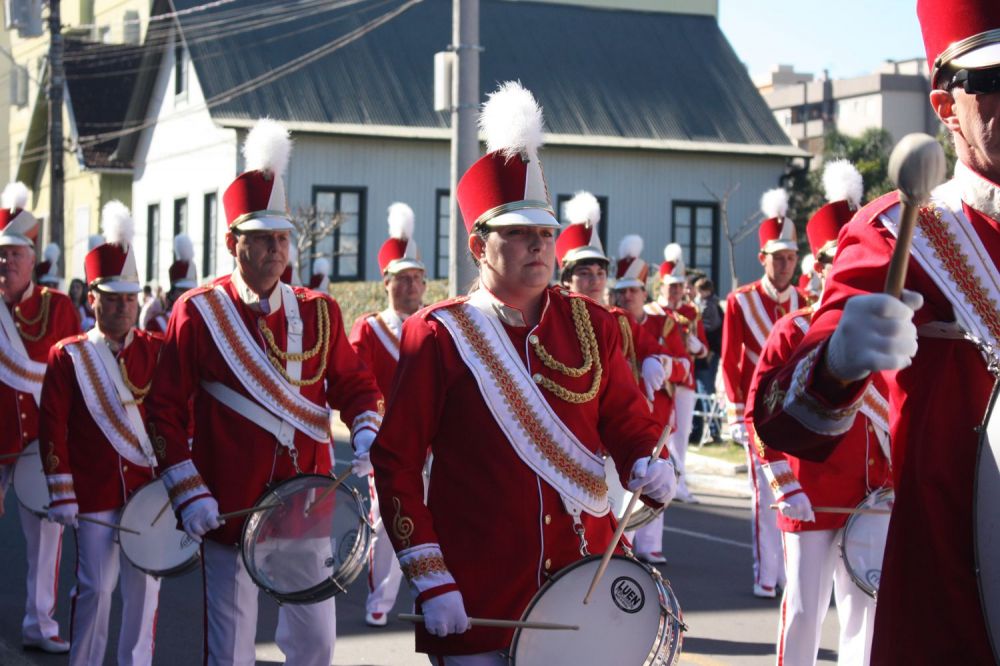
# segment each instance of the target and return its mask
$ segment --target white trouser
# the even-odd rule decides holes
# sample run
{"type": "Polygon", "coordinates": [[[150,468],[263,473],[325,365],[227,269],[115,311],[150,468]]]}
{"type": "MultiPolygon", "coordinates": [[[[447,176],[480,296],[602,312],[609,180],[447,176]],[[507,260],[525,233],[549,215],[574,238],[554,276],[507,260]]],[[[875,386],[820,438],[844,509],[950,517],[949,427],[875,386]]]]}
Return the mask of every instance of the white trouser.
{"type": "Polygon", "coordinates": [[[869,663],[874,624],[875,601],[867,595],[852,581],[841,557],[839,546],[843,529],[783,533],[786,569],[788,578],[781,607],[777,648],[777,666],[808,666],[816,664],[822,627],[829,605],[831,589],[834,593],[840,630],[838,654],[838,663],[847,666],[865,666],[869,663]]]}
{"type": "Polygon", "coordinates": [[[754,582],[758,585],[770,589],[785,582],[781,535],[777,525],[777,510],[769,507],[775,500],[767,478],[757,457],[747,447],[748,465],[748,474],[750,479],[752,495],[751,501],[752,513],[753,557],[754,582]]]}
{"type": "Polygon", "coordinates": [[[664,512],[661,512],[649,523],[635,530],[633,542],[635,554],[639,554],[662,553],[663,547],[664,512]]]}
{"type": "MultiPolygon", "coordinates": [[[[18,501],[17,506],[22,532],[25,538],[27,566],[25,615],[22,622],[22,636],[25,641],[37,641],[43,638],[51,638],[59,635],[59,627],[54,617],[56,602],[63,526],[39,517],[27,510],[18,501]]],[[[5,498],[10,490],[13,469],[13,465],[2,465],[0,469],[0,482],[5,498]]]]}
{"type": "Polygon", "coordinates": [[[488,653],[482,653],[466,655],[458,655],[442,656],[428,655],[430,662],[433,666],[507,666],[508,660],[499,652],[490,652],[488,653]]]}
{"type": "Polygon", "coordinates": [[[677,385],[675,389],[674,398],[674,410],[676,427],[669,437],[668,442],[668,448],[676,470],[680,475],[677,493],[682,498],[690,494],[686,484],[685,469],[685,459],[692,427],[696,397],[695,391],[689,388],[677,385]]]}
{"type": "MultiPolygon", "coordinates": [[[[239,548],[205,540],[202,550],[204,571],[203,577],[206,588],[207,664],[211,666],[254,666],[256,658],[255,648],[258,601],[258,590],[244,567],[239,548]]],[[[279,608],[275,642],[285,656],[287,666],[329,666],[332,662],[336,633],[336,619],[334,598],[314,604],[283,604],[279,608]]]]}
{"type": "MultiPolygon", "coordinates": [[[[156,617],[160,584],[158,580],[135,568],[122,554],[113,529],[89,522],[80,521],[76,534],[77,543],[76,584],[72,592],[71,643],[69,662],[71,666],[86,666],[104,663],[113,591],[121,579],[122,621],[119,637],[117,662],[120,666],[152,664],[156,617]]],[[[82,514],[108,523],[118,523],[120,510],[82,514]]]]}
{"type": "Polygon", "coordinates": [[[366,603],[366,612],[371,613],[387,613],[393,608],[402,577],[401,570],[392,544],[388,538],[384,524],[380,519],[380,510],[373,475],[369,475],[370,519],[372,525],[377,525],[373,535],[372,545],[368,558],[368,578],[369,592],[366,603]]]}

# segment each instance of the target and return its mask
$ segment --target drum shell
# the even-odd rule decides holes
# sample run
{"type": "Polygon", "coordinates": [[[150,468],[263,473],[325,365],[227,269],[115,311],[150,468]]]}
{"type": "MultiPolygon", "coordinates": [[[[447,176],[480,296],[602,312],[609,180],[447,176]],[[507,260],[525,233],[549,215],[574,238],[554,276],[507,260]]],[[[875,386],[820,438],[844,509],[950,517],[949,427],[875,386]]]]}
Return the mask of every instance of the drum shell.
{"type": "MultiPolygon", "coordinates": [[[[157,578],[166,577],[176,577],[187,573],[198,567],[201,557],[199,548],[195,549],[188,559],[174,566],[160,569],[147,566],[136,557],[129,547],[130,534],[119,535],[119,540],[122,553],[133,566],[141,571],[157,578]]],[[[162,497],[167,499],[167,493],[161,479],[154,479],[136,490],[122,508],[118,521],[124,526],[142,530],[143,525],[133,525],[130,517],[143,495],[154,490],[158,484],[163,488],[162,497]]],[[[158,521],[166,521],[165,525],[178,532],[172,508],[168,504],[164,515],[158,521]]]]}
{"type": "Polygon", "coordinates": [[[35,440],[26,446],[14,465],[12,485],[19,503],[28,511],[44,519],[47,515],[46,507],[49,501],[48,489],[39,442],[35,440]]]}
{"type": "MultiPolygon", "coordinates": [[[[841,554],[845,567],[853,582],[866,594],[873,598],[877,597],[879,576],[873,581],[871,575],[863,575],[853,563],[850,551],[851,535],[863,526],[870,529],[868,524],[875,523],[879,525],[884,521],[884,532],[880,526],[882,548],[884,553],[885,539],[888,533],[889,516],[876,516],[860,513],[853,513],[844,526],[840,546],[841,554]]],[[[871,493],[858,505],[857,509],[890,508],[894,501],[894,491],[890,488],[881,488],[871,493]]]]}

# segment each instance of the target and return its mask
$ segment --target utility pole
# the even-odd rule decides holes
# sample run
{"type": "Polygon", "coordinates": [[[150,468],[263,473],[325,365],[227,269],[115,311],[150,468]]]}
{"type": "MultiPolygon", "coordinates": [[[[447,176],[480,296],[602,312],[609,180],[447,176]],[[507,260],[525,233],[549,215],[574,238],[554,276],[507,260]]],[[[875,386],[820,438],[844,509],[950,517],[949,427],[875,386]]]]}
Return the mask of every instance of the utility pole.
{"type": "Polygon", "coordinates": [[[482,49],[479,44],[479,0],[453,0],[453,32],[451,49],[454,53],[454,66],[452,80],[452,118],[450,204],[449,269],[449,295],[453,297],[466,291],[477,274],[467,248],[467,237],[457,200],[457,184],[462,175],[479,157],[477,114],[479,102],[479,55],[482,49]]]}
{"type": "MultiPolygon", "coordinates": [[[[49,0],[49,16],[48,21],[50,35],[48,105],[49,139],[50,194],[49,217],[49,242],[57,244],[61,249],[64,245],[64,162],[62,117],[64,93],[64,66],[63,59],[64,47],[61,29],[60,0],[49,0]]],[[[60,264],[65,254],[63,250],[60,259],[60,264]]]]}

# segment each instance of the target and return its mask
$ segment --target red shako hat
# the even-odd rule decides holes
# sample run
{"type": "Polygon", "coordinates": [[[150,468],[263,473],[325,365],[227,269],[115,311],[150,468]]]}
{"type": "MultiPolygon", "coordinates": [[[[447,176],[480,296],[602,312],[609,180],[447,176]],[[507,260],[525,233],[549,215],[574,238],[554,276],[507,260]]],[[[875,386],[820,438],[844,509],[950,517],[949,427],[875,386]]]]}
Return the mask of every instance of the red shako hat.
{"type": "Polygon", "coordinates": [[[132,243],[134,232],[134,222],[128,208],[121,201],[113,200],[104,205],[102,212],[102,230],[107,241],[88,252],[85,258],[85,273],[88,286],[92,289],[104,292],[117,293],[137,293],[141,290],[132,243]]]}
{"type": "Polygon", "coordinates": [[[788,205],[788,192],[782,188],[777,188],[766,191],[761,197],[761,209],[765,218],[759,229],[760,253],[767,254],[782,250],[798,250],[797,234],[793,221],[786,216],[788,205]]]}
{"type": "Polygon", "coordinates": [[[243,148],[246,170],[232,182],[223,194],[223,202],[229,230],[250,231],[274,231],[295,229],[288,216],[283,177],[287,169],[291,151],[291,141],[288,131],[276,121],[269,119],[260,119],[247,135],[243,148]]]}
{"type": "Polygon", "coordinates": [[[645,288],[650,266],[640,257],[643,250],[644,242],[640,236],[632,234],[624,237],[620,240],[616,269],[616,280],[613,289],[624,289],[630,287],[636,287],[645,288]]]}
{"type": "Polygon", "coordinates": [[[559,228],[559,224],[553,212],[538,152],[544,138],[542,111],[532,94],[517,82],[506,82],[490,95],[480,114],[479,125],[486,137],[487,153],[468,169],[457,185],[456,194],[467,231],[471,233],[477,225],[502,226],[525,225],[559,228]]]}
{"type": "Polygon", "coordinates": [[[193,260],[194,256],[194,247],[191,238],[186,234],[178,234],[174,239],[174,253],[176,258],[169,268],[168,274],[171,288],[191,289],[197,286],[197,276],[196,267],[193,260]]]}
{"type": "Polygon", "coordinates": [[[601,218],[600,204],[592,192],[580,191],[565,204],[565,213],[569,225],[562,230],[556,242],[556,255],[561,268],[570,268],[578,262],[586,259],[597,260],[609,263],[609,258],[605,255],[598,231],[597,226],[601,218]]]}
{"type": "Polygon", "coordinates": [[[664,249],[664,257],[665,261],[659,266],[659,277],[664,284],[686,283],[686,269],[683,258],[683,249],[678,243],[670,243],[664,249]]]}
{"type": "Polygon", "coordinates": [[[836,160],[828,163],[824,168],[823,179],[825,193],[828,203],[816,211],[807,223],[806,231],[813,257],[821,261],[831,261],[836,251],[837,239],[841,228],[849,222],[860,205],[863,189],[862,175],[848,160],[836,160]]]}
{"type": "Polygon", "coordinates": [[[25,184],[18,181],[7,185],[0,196],[0,245],[17,245],[33,247],[38,230],[38,221],[31,213],[24,209],[27,203],[29,193],[25,184]]]}
{"type": "Polygon", "coordinates": [[[413,237],[415,225],[415,214],[410,206],[401,202],[395,202],[389,206],[387,213],[389,237],[382,245],[378,254],[378,261],[380,269],[383,275],[392,275],[407,269],[414,269],[425,270],[425,266],[420,260],[420,254],[419,249],[413,237]]]}
{"type": "Polygon", "coordinates": [[[929,67],[932,88],[943,84],[939,77],[943,70],[978,69],[1000,65],[1000,4],[995,0],[917,0],[917,13],[921,28],[929,67]]]}

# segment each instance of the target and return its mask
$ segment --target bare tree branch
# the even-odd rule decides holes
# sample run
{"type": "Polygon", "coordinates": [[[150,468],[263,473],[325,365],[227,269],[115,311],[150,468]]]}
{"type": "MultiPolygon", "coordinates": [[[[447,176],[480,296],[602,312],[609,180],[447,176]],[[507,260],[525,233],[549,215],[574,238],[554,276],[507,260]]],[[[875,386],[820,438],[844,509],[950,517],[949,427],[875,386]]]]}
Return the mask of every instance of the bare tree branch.
{"type": "Polygon", "coordinates": [[[735,233],[730,231],[728,206],[729,198],[741,187],[738,181],[721,195],[710,188],[707,184],[703,183],[703,187],[719,206],[720,217],[723,227],[723,233],[729,246],[729,267],[732,287],[734,291],[739,285],[736,274],[735,257],[735,249],[737,244],[756,228],[757,214],[745,219],[735,233]]]}

